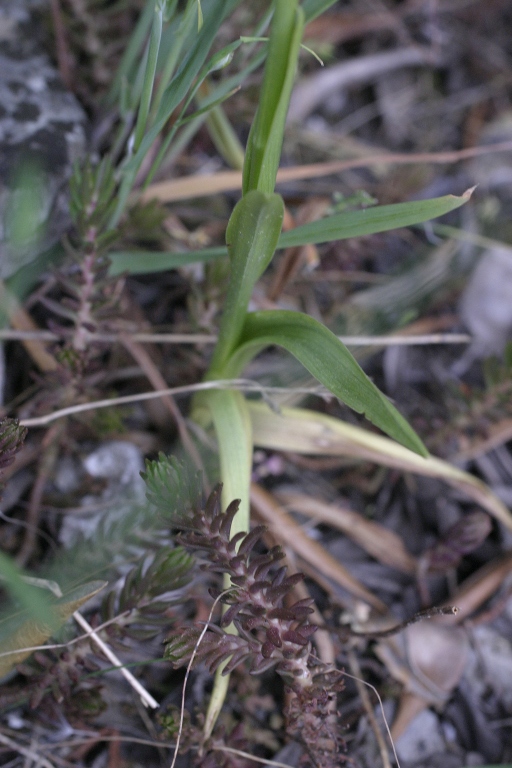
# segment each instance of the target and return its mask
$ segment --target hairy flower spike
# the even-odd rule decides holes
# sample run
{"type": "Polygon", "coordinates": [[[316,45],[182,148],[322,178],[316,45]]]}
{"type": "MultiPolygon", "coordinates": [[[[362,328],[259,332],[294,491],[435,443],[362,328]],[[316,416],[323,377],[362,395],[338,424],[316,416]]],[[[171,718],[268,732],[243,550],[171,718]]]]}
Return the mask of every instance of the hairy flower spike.
{"type": "Polygon", "coordinates": [[[311,730],[315,724],[320,737],[318,754],[314,754],[316,737],[306,743],[311,756],[311,763],[318,768],[331,768],[339,763],[337,755],[339,744],[331,702],[342,687],[341,674],[312,659],[310,639],[317,627],[309,622],[312,600],[307,598],[288,605],[288,599],[294,587],[304,578],[302,574],[287,575],[287,569],[280,564],[285,554],[279,545],[262,554],[255,551],[265,530],[263,526],[256,527],[251,532],[230,537],[230,530],[240,502],[234,500],[223,513],[220,504],[221,486],[216,487],[202,508],[194,502],[177,510],[176,499],[179,494],[169,492],[166,483],[171,476],[176,477],[178,470],[176,461],[165,459],[165,469],[148,463],[148,494],[163,512],[166,499],[172,499],[174,507],[166,512],[171,524],[179,530],[177,540],[186,550],[201,551],[204,571],[227,574],[234,588],[224,595],[215,589],[209,591],[228,607],[217,626],[178,628],[168,635],[165,656],[176,666],[186,665],[194,654],[195,663],[203,662],[213,674],[220,666],[226,675],[242,663],[247,663],[251,674],[260,674],[272,668],[281,675],[290,692],[287,719],[292,736],[303,742],[301,729],[305,726],[311,730]],[[237,634],[225,631],[231,623],[236,628],[237,634]]]}

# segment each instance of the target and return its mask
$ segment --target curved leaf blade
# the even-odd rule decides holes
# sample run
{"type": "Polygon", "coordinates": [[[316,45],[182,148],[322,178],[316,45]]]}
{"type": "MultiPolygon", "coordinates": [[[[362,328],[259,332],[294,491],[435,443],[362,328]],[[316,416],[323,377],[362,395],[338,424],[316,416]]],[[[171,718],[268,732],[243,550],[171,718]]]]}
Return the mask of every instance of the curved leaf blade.
{"type": "Polygon", "coordinates": [[[282,234],[278,244],[278,248],[291,247],[312,243],[316,244],[392,230],[424,222],[443,215],[459,207],[469,200],[473,190],[469,189],[461,197],[450,195],[432,199],[372,207],[355,211],[346,211],[307,224],[288,231],[282,234]]]}
{"type": "Polygon", "coordinates": [[[279,310],[248,313],[239,346],[230,360],[229,367],[226,375],[235,377],[260,350],[269,345],[278,345],[290,352],[308,369],[313,376],[356,412],[361,413],[388,435],[409,449],[423,456],[428,456],[428,452],[420,439],[404,418],[371,381],[339,339],[321,323],[302,313],[279,310]]]}
{"type": "Polygon", "coordinates": [[[291,451],[304,454],[326,456],[347,456],[371,462],[396,469],[442,480],[456,488],[485,509],[512,531],[512,515],[507,508],[486,484],[469,473],[435,456],[421,457],[385,437],[327,415],[300,408],[281,408],[279,416],[264,403],[248,400],[248,408],[252,423],[254,445],[270,450],[291,451]]]}
{"type": "Polygon", "coordinates": [[[239,0],[212,0],[208,8],[201,31],[197,34],[192,45],[186,54],[176,74],[166,89],[162,97],[159,108],[152,125],[146,132],[137,150],[127,162],[123,169],[123,176],[118,195],[118,204],[110,222],[111,228],[116,226],[123,212],[137,174],[147,153],[174,110],[186,96],[207,57],[221,23],[231,10],[238,5],[239,0]]]}

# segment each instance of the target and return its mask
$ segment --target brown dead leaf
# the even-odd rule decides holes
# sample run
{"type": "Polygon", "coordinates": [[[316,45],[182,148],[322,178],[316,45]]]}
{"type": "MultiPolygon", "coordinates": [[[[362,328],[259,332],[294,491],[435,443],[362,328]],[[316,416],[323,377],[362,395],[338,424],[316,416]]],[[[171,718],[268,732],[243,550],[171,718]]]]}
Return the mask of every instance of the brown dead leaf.
{"type": "MultiPolygon", "coordinates": [[[[512,142],[507,141],[497,144],[471,147],[460,150],[428,153],[391,153],[384,150],[373,154],[365,147],[364,157],[357,157],[349,160],[325,162],[279,169],[277,176],[277,184],[338,174],[344,171],[356,168],[378,166],[384,164],[400,164],[425,163],[448,164],[478,156],[492,153],[510,151],[512,147],[512,142]]],[[[210,175],[199,175],[160,182],[150,185],[138,198],[141,202],[157,199],[163,202],[170,202],[193,198],[203,197],[223,192],[240,190],[242,185],[242,173],[238,171],[223,171],[210,175]]]]}
{"type": "Polygon", "coordinates": [[[329,504],[303,494],[283,493],[278,493],[277,497],[289,508],[306,515],[318,521],[332,526],[343,532],[377,560],[382,563],[410,575],[415,574],[417,569],[416,559],[406,549],[401,538],[392,531],[377,523],[368,520],[358,513],[348,508],[335,504],[329,504]]]}
{"type": "Polygon", "coordinates": [[[464,581],[450,600],[450,604],[457,605],[458,613],[452,616],[447,616],[444,621],[450,624],[457,624],[467,619],[484,603],[496,593],[512,570],[512,551],[486,564],[464,581]]]}

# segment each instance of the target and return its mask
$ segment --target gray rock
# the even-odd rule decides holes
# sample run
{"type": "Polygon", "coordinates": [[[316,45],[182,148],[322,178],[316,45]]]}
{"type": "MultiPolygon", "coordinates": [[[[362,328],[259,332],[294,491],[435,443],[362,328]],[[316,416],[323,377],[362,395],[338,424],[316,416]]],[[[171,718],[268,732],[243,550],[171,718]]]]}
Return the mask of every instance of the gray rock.
{"type": "Polygon", "coordinates": [[[69,223],[67,185],[74,161],[84,153],[86,116],[73,94],[66,91],[44,48],[39,12],[47,4],[41,0],[2,0],[0,4],[0,278],[4,279],[32,260],[57,241],[69,223]],[[41,190],[31,207],[32,220],[25,238],[13,244],[16,213],[23,204],[23,188],[20,184],[19,178],[22,167],[27,169],[29,186],[33,175],[35,185],[41,190]]]}
{"type": "Polygon", "coordinates": [[[473,342],[463,356],[451,369],[454,374],[461,377],[475,360],[493,355],[501,355],[507,342],[512,336],[512,248],[504,246],[503,248],[492,248],[482,254],[471,276],[463,294],[460,305],[460,312],[462,320],[473,336],[473,342]]]}

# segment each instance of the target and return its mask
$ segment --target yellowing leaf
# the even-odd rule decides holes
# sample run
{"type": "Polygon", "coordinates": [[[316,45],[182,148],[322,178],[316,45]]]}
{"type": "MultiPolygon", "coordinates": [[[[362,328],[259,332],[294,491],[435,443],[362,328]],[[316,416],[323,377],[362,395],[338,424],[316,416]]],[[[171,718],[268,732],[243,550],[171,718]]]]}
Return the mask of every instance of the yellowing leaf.
{"type": "Polygon", "coordinates": [[[278,415],[264,404],[248,402],[252,423],[254,445],[261,447],[313,455],[348,456],[409,472],[441,479],[461,491],[512,530],[512,516],[505,506],[484,482],[436,457],[423,458],[393,441],[329,416],[298,408],[283,408],[278,415]]]}
{"type": "Polygon", "coordinates": [[[7,635],[0,642],[0,677],[2,677],[32,653],[32,649],[45,644],[48,639],[86,602],[106,586],[106,582],[100,581],[94,581],[81,586],[49,605],[47,621],[43,622],[30,619],[13,622],[11,627],[7,631],[7,635]]]}

